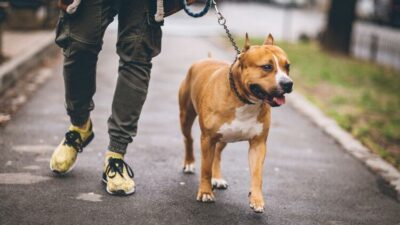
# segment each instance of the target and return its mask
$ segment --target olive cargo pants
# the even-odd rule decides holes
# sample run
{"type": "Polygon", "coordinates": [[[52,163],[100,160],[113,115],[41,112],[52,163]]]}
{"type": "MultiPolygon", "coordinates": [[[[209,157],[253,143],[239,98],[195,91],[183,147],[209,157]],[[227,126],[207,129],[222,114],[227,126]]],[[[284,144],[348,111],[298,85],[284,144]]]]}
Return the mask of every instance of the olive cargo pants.
{"type": "Polygon", "coordinates": [[[136,134],[138,121],[147,93],[150,76],[152,58],[160,53],[161,47],[161,26],[154,21],[149,0],[83,0],[77,11],[72,16],[62,11],[56,30],[56,43],[63,49],[64,59],[63,73],[65,84],[65,105],[72,124],[77,125],[83,125],[88,119],[91,111],[95,107],[92,98],[96,89],[96,66],[99,53],[102,47],[104,33],[108,25],[113,21],[114,17],[118,14],[118,30],[117,53],[120,58],[119,63],[117,84],[112,103],[112,113],[108,120],[108,132],[110,137],[109,150],[124,154],[128,145],[136,134]]]}

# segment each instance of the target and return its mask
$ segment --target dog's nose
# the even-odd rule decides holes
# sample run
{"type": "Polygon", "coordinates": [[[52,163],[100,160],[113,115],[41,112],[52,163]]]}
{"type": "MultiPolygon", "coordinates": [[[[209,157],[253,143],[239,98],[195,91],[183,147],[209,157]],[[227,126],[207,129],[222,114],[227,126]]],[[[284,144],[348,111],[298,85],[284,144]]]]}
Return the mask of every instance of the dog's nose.
{"type": "Polygon", "coordinates": [[[280,83],[281,86],[284,92],[288,93],[292,92],[293,85],[293,81],[289,80],[288,81],[284,81],[280,83]]]}

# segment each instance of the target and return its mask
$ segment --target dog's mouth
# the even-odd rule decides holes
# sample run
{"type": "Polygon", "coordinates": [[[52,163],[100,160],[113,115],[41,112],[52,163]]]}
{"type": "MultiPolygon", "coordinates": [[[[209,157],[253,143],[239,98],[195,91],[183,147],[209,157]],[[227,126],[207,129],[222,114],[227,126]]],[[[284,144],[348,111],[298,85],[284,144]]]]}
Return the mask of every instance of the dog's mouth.
{"type": "Polygon", "coordinates": [[[285,97],[283,91],[282,93],[276,92],[271,93],[271,94],[266,91],[258,84],[251,84],[250,86],[250,90],[255,97],[267,103],[273,107],[281,106],[281,105],[285,104],[285,97]]]}

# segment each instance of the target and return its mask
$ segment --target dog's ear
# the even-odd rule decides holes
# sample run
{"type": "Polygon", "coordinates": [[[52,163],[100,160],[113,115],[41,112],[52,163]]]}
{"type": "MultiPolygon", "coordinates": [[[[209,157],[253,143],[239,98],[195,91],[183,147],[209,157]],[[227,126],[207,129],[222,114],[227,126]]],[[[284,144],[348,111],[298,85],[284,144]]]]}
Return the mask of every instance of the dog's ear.
{"type": "Polygon", "coordinates": [[[274,39],[272,35],[270,33],[267,38],[265,40],[263,44],[266,45],[274,45],[274,39]]]}
{"type": "Polygon", "coordinates": [[[248,33],[246,33],[245,38],[244,46],[242,52],[246,52],[250,47],[250,43],[248,33]]]}

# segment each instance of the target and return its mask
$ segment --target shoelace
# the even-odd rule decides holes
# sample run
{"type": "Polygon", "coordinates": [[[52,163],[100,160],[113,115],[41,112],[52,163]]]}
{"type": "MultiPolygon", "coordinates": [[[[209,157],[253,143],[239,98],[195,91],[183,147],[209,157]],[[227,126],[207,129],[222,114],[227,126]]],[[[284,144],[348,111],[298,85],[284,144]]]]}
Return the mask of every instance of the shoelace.
{"type": "Polygon", "coordinates": [[[76,131],[68,131],[65,135],[65,140],[63,144],[65,144],[72,147],[79,153],[83,151],[82,145],[82,141],[83,142],[80,134],[76,131]]]}
{"type": "Polygon", "coordinates": [[[131,168],[124,160],[117,158],[109,158],[109,162],[106,168],[105,174],[106,173],[108,177],[113,178],[115,177],[117,173],[122,177],[123,177],[123,172],[124,166],[127,170],[127,172],[130,178],[133,178],[134,176],[133,170],[131,168]]]}

